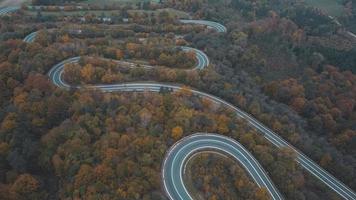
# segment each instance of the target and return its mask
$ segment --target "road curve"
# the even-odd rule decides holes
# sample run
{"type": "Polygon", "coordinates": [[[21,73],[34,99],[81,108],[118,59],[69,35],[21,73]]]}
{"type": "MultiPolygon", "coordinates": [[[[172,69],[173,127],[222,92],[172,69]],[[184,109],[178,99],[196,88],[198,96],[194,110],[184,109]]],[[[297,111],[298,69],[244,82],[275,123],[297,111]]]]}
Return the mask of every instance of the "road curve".
{"type": "Polygon", "coordinates": [[[350,36],[354,38],[355,39],[356,39],[356,35],[352,32],[350,31],[345,32],[350,36]]]}
{"type": "MultiPolygon", "coordinates": [[[[183,51],[187,52],[191,51],[195,53],[197,62],[196,67],[195,65],[194,69],[199,69],[199,70],[203,69],[208,66],[209,66],[210,62],[208,57],[203,51],[190,47],[184,46],[180,46],[180,47],[183,51]]],[[[23,41],[27,43],[33,43],[38,33],[38,31],[31,33],[24,38],[23,41]]]]}
{"type": "Polygon", "coordinates": [[[185,46],[181,46],[183,47],[179,47],[184,51],[187,52],[191,51],[195,53],[196,57],[197,63],[194,69],[198,69],[201,70],[208,66],[209,66],[210,62],[208,57],[205,53],[200,50],[193,48],[185,46]]]}
{"type": "Polygon", "coordinates": [[[278,191],[266,173],[255,158],[239,143],[231,138],[216,134],[198,133],[186,137],[179,141],[170,148],[166,155],[162,168],[162,178],[164,185],[164,189],[171,200],[189,200],[193,199],[184,184],[183,180],[183,176],[187,162],[191,156],[198,152],[207,151],[216,151],[228,155],[238,161],[245,169],[257,184],[260,187],[266,188],[271,196],[275,200],[279,200],[283,199],[281,194],[278,191]]]}
{"type": "MultiPolygon", "coordinates": [[[[235,111],[238,116],[244,119],[262,135],[269,141],[278,148],[287,147],[295,151],[297,156],[296,161],[305,169],[345,199],[352,200],[356,200],[356,193],[353,191],[340,181],[319,166],[309,158],[291,145],[274,132],[245,112],[231,104],[215,96],[196,90],[192,89],[191,92],[199,97],[206,98],[217,104],[225,106],[235,111]]],[[[87,86],[87,88],[93,88],[102,90],[104,92],[139,92],[143,91],[160,92],[162,88],[168,89],[174,91],[182,90],[182,87],[178,85],[155,83],[144,83],[136,82],[134,83],[113,84],[105,85],[95,85],[87,86]]],[[[48,74],[50,78],[55,85],[64,89],[74,88],[62,80],[62,75],[65,64],[70,63],[78,62],[81,57],[74,57],[61,62],[56,65],[50,70],[48,74]]],[[[198,63],[195,69],[202,69],[201,65],[205,67],[209,64],[209,60],[203,52],[198,50],[196,52],[198,63]]],[[[215,22],[210,23],[210,25],[205,23],[207,21],[199,20],[198,24],[202,24],[216,28],[220,32],[226,32],[226,28],[215,26],[215,22]]],[[[269,188],[270,196],[276,196],[271,191],[269,188]]],[[[75,88],[79,88],[82,86],[75,86],[75,88]]],[[[190,21],[185,21],[186,23],[190,23],[190,21]]],[[[182,47],[183,51],[186,47],[182,47]]],[[[250,170],[249,174],[253,174],[250,170]]],[[[263,174],[259,175],[263,177],[263,174]]]]}
{"type": "MultiPolygon", "coordinates": [[[[69,89],[74,87],[66,83],[62,80],[62,75],[66,64],[74,63],[78,63],[81,57],[79,56],[67,59],[57,64],[52,67],[48,74],[53,83],[58,87],[65,88],[69,89]]],[[[191,51],[195,52],[197,63],[194,69],[198,69],[201,70],[208,66],[209,64],[209,60],[205,53],[204,53],[200,50],[189,47],[181,47],[183,51],[191,51]]],[[[97,88],[102,89],[106,87],[110,88],[114,87],[112,85],[94,85],[89,87],[93,88],[97,88]]],[[[118,63],[122,63],[127,65],[135,66],[135,63],[129,63],[124,61],[114,60],[112,60],[118,63]]],[[[147,68],[151,68],[154,66],[145,65],[143,67],[147,68]]],[[[73,88],[80,88],[80,86],[76,86],[73,88]]]]}
{"type": "Polygon", "coordinates": [[[8,14],[12,12],[14,12],[20,9],[20,7],[14,6],[10,7],[6,7],[0,8],[0,15],[4,15],[8,14]]]}
{"type": "Polygon", "coordinates": [[[215,29],[218,32],[223,33],[227,32],[227,28],[223,25],[219,23],[211,21],[203,20],[187,20],[181,19],[183,20],[178,20],[182,23],[189,24],[197,24],[207,26],[207,27],[215,29]]]}
{"type": "Polygon", "coordinates": [[[34,41],[36,37],[38,32],[36,31],[37,32],[33,32],[26,36],[23,40],[25,42],[30,43],[34,42],[34,41]]]}
{"type": "MultiPolygon", "coordinates": [[[[332,20],[337,26],[342,27],[344,26],[339,22],[339,20],[334,17],[330,15],[328,15],[328,18],[332,20]]],[[[351,37],[355,39],[356,39],[356,36],[353,32],[349,31],[346,30],[346,34],[351,37]]]]}

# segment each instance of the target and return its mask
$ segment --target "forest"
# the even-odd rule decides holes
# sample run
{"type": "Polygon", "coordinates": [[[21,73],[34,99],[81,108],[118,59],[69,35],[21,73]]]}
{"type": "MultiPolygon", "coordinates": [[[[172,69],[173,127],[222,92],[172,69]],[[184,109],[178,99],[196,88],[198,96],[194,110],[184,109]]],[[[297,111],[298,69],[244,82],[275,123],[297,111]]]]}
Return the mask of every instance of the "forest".
{"type": "MultiPolygon", "coordinates": [[[[355,0],[343,1],[346,10],[345,15],[339,17],[341,27],[320,10],[307,6],[299,1],[199,0],[170,0],[145,5],[145,13],[129,12],[140,9],[138,5],[113,5],[119,11],[108,15],[105,8],[96,13],[53,15],[41,10],[32,15],[24,8],[9,16],[1,16],[0,22],[0,199],[167,199],[161,185],[161,164],[167,149],[180,139],[196,132],[214,132],[234,138],[246,147],[262,165],[286,199],[341,199],[338,195],[302,168],[294,160],[296,156],[289,148],[279,150],[230,110],[189,93],[189,88],[194,88],[217,96],[241,108],[269,127],[351,188],[356,191],[356,39],[349,36],[346,31],[355,31],[356,17],[355,0]],[[66,65],[63,75],[65,81],[74,85],[108,84],[139,81],[172,83],[184,85],[188,90],[172,92],[163,90],[159,93],[105,93],[96,90],[78,89],[65,90],[55,87],[46,75],[55,63],[74,56],[82,56],[79,63],[66,65]],[[179,23],[177,14],[165,8],[183,12],[195,19],[204,19],[220,22],[228,28],[228,32],[223,34],[199,26],[179,23]],[[189,70],[196,64],[194,52],[184,52],[178,46],[190,46],[204,51],[210,59],[211,65],[202,71],[189,70]],[[39,31],[32,44],[22,41],[24,37],[34,31],[39,31]],[[127,66],[116,61],[135,62],[135,67],[127,66]],[[110,22],[101,20],[104,16],[112,18],[110,22]],[[157,66],[152,69],[143,68],[144,65],[157,66]]],[[[241,165],[229,158],[207,153],[198,155],[188,164],[190,176],[184,177],[191,191],[204,199],[271,199],[264,188],[258,188],[241,165]]],[[[32,5],[51,5],[82,6],[87,4],[78,1],[47,1],[35,0],[32,5]]]]}

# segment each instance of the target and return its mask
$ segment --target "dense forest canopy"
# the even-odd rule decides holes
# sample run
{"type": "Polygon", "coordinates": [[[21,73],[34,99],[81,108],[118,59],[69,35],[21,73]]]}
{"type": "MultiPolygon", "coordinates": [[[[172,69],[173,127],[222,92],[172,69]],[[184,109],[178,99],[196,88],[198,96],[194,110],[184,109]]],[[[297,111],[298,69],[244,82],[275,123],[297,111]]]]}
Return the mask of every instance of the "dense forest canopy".
{"type": "MultiPolygon", "coordinates": [[[[356,40],[347,31],[356,31],[356,1],[350,0],[341,1],[347,12],[338,18],[340,26],[327,13],[298,1],[198,0],[167,0],[160,3],[130,4],[111,3],[102,7],[79,1],[32,0],[33,5],[52,5],[38,10],[32,10],[25,7],[14,14],[0,17],[0,199],[166,199],[160,180],[161,164],[168,148],[181,138],[196,132],[214,132],[232,137],[241,143],[257,158],[286,199],[340,199],[338,195],[304,170],[294,160],[296,155],[289,149],[278,150],[230,110],[188,92],[190,87],[215,95],[243,109],[272,129],[354,190],[356,189],[356,40]],[[68,91],[55,87],[46,75],[52,66],[67,58],[83,56],[79,63],[65,65],[63,76],[65,81],[74,85],[120,83],[139,81],[154,81],[186,85],[187,90],[173,92],[163,90],[159,93],[106,93],[84,89],[68,91]],[[189,46],[203,50],[210,57],[211,65],[202,71],[189,70],[196,62],[194,53],[181,51],[177,46],[189,46]],[[201,26],[180,23],[178,19],[187,17],[217,21],[227,26],[227,33],[221,34],[201,26]],[[39,31],[33,43],[27,43],[21,40],[34,31],[39,31]],[[134,69],[117,63],[112,60],[118,60],[136,63],[134,69]],[[78,11],[75,5],[86,5],[86,11],[78,11]],[[143,69],[143,65],[158,66],[153,69],[143,69]]],[[[191,186],[191,190],[207,199],[269,199],[268,193],[253,182],[242,166],[228,158],[203,153],[189,163],[189,176],[184,178],[191,186]]]]}

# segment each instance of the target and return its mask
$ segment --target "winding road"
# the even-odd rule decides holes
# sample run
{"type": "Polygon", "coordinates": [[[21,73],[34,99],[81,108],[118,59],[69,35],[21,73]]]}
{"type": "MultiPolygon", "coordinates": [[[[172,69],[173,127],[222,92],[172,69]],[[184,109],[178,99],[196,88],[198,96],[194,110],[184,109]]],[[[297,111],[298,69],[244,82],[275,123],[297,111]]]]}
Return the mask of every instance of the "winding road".
{"type": "MultiPolygon", "coordinates": [[[[167,153],[162,169],[162,176],[165,189],[168,197],[172,200],[183,200],[192,199],[185,187],[182,177],[185,162],[193,152],[209,149],[218,151],[231,156],[241,163],[259,187],[265,187],[268,191],[272,199],[283,199],[264,170],[252,155],[233,139],[213,134],[203,134],[199,133],[185,138],[174,145],[167,153]]],[[[236,115],[245,120],[270,142],[274,145],[279,148],[287,147],[295,151],[297,156],[296,161],[305,169],[336,192],[345,199],[352,200],[356,200],[356,194],[344,184],[319,166],[305,155],[291,145],[274,132],[245,112],[231,104],[215,96],[197,90],[191,89],[192,94],[209,100],[215,103],[229,108],[235,111],[236,115]]],[[[178,91],[182,89],[182,86],[170,84],[156,83],[135,82],[131,83],[100,85],[96,85],[84,86],[87,88],[99,89],[105,92],[139,92],[143,91],[160,92],[162,88],[178,91]]],[[[65,64],[78,62],[81,57],[75,57],[63,61],[53,66],[48,75],[53,83],[57,86],[64,89],[77,88],[81,88],[81,86],[72,86],[64,82],[62,77],[65,64]]],[[[186,47],[182,47],[183,50],[195,50],[198,62],[195,69],[203,69],[209,65],[209,59],[202,51],[186,47]]],[[[212,27],[219,32],[226,32],[226,28],[215,22],[210,22],[202,20],[186,20],[181,23],[188,23],[199,24],[212,27]]],[[[36,33],[33,33],[23,40],[30,43],[34,40],[36,33]]]]}
{"type": "MultiPolygon", "coordinates": [[[[306,156],[292,146],[274,132],[248,114],[229,103],[217,97],[197,90],[191,89],[191,92],[199,97],[206,98],[213,102],[227,107],[235,111],[238,116],[244,119],[270,142],[279,148],[288,147],[294,150],[297,155],[297,162],[304,168],[336,192],[345,199],[350,199],[348,200],[356,199],[356,194],[339,180],[327,172],[306,156]]],[[[178,91],[182,89],[182,86],[176,85],[157,83],[145,83],[136,82],[134,83],[113,84],[89,86],[88,87],[102,90],[104,92],[140,92],[145,91],[156,92],[160,92],[162,88],[169,89],[173,91],[178,91]]],[[[48,75],[54,84],[59,87],[66,89],[73,88],[62,80],[62,75],[65,64],[77,62],[81,57],[76,57],[64,61],[54,66],[50,71],[48,75]]],[[[273,190],[273,188],[268,188],[269,192],[273,190]]],[[[181,199],[179,198],[175,198],[174,200],[181,199]]],[[[274,195],[270,193],[272,197],[274,195]]]]}
{"type": "Polygon", "coordinates": [[[190,24],[195,24],[207,26],[207,27],[215,29],[218,32],[223,33],[227,32],[227,30],[225,26],[219,23],[205,20],[185,20],[184,19],[180,20],[181,23],[190,24]]]}
{"type": "Polygon", "coordinates": [[[30,43],[34,42],[34,41],[36,37],[38,32],[34,32],[26,36],[23,40],[25,42],[30,43]]]}
{"type": "MultiPolygon", "coordinates": [[[[81,57],[80,56],[67,59],[59,63],[52,67],[48,74],[50,78],[55,85],[59,87],[68,89],[73,88],[78,88],[79,90],[80,86],[72,86],[66,83],[62,80],[62,75],[66,64],[74,63],[78,63],[81,57]]],[[[199,70],[203,69],[209,65],[209,60],[205,53],[199,50],[190,47],[186,47],[185,46],[181,47],[183,51],[191,51],[195,52],[197,62],[195,67],[193,68],[195,69],[199,69],[199,70]]],[[[120,84],[115,84],[111,85],[110,84],[106,85],[98,85],[88,86],[86,87],[97,88],[108,92],[113,91],[114,88],[118,88],[120,84]]],[[[135,63],[130,63],[123,61],[113,60],[118,63],[128,64],[135,67],[135,63]]],[[[155,67],[153,66],[146,65],[143,67],[150,68],[155,67]]],[[[144,89],[137,88],[135,91],[144,91],[144,89]]]]}
{"type": "Polygon", "coordinates": [[[183,174],[185,170],[188,159],[197,152],[208,151],[216,151],[228,155],[238,161],[246,170],[257,184],[260,187],[267,188],[273,199],[279,200],[283,199],[281,195],[256,159],[238,142],[230,138],[216,134],[206,133],[197,133],[184,138],[171,147],[167,154],[162,167],[162,177],[164,184],[164,188],[170,199],[180,199],[184,200],[189,199],[193,199],[184,184],[183,179],[183,174]]]}
{"type": "MultiPolygon", "coordinates": [[[[197,62],[197,65],[193,68],[196,69],[200,69],[198,70],[204,69],[207,65],[208,67],[210,63],[209,59],[205,53],[200,50],[193,48],[185,46],[181,46],[180,48],[184,51],[187,52],[191,51],[195,53],[197,62]]],[[[38,31],[34,32],[33,32],[26,36],[23,40],[25,42],[30,43],[34,42],[35,39],[38,33],[38,31]]]]}

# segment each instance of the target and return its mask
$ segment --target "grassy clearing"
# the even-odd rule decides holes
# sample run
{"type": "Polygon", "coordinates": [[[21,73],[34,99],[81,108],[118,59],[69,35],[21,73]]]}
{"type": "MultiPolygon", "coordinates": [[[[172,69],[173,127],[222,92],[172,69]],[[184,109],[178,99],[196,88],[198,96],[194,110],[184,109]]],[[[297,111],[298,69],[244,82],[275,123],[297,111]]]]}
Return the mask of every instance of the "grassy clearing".
{"type": "Polygon", "coordinates": [[[342,4],[336,0],[305,0],[305,3],[309,5],[320,9],[326,12],[330,15],[335,16],[341,16],[343,12],[344,9],[342,4]]]}

